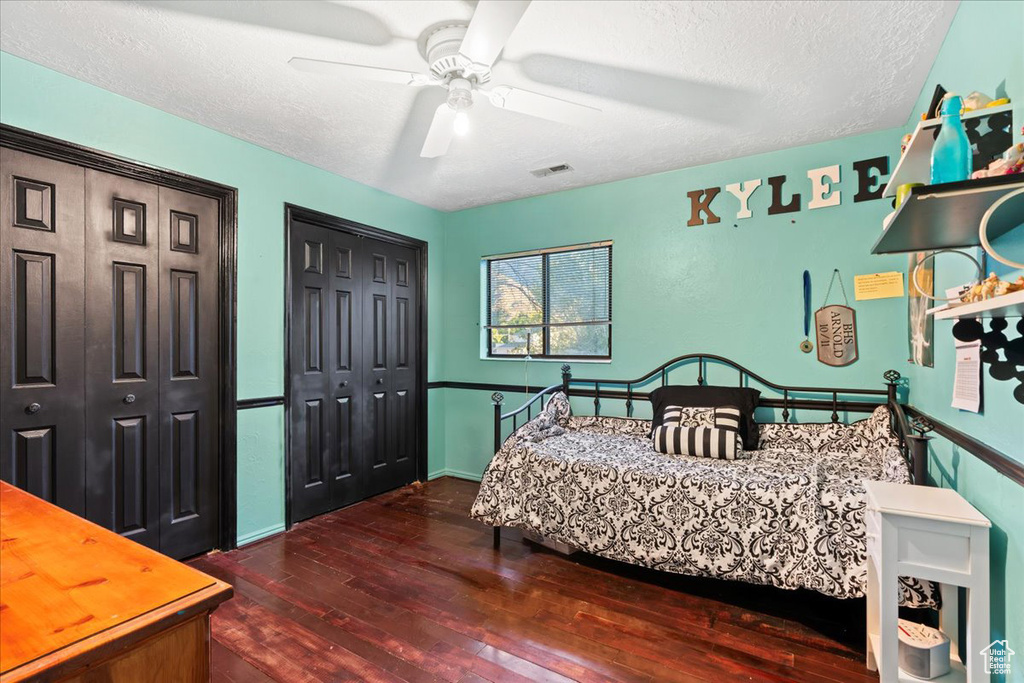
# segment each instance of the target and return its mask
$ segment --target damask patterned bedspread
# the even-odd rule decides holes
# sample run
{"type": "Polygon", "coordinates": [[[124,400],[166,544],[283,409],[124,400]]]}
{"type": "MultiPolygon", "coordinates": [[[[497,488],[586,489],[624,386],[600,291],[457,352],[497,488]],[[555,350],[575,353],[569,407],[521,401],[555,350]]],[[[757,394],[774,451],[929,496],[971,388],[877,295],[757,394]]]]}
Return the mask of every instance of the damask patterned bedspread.
{"type": "MultiPolygon", "coordinates": [[[[529,530],[599,556],[677,573],[731,579],[789,589],[808,588],[839,598],[862,597],[866,583],[865,497],[863,479],[909,482],[908,469],[889,430],[886,408],[881,408],[868,419],[852,425],[761,425],[761,446],[749,459],[732,461],[660,454],[650,445],[650,421],[599,417],[567,417],[561,420],[566,432],[534,443],[513,433],[487,467],[470,516],[487,524],[529,530]]],[[[930,583],[901,579],[901,602],[914,606],[935,605],[936,592],[930,583]]]]}

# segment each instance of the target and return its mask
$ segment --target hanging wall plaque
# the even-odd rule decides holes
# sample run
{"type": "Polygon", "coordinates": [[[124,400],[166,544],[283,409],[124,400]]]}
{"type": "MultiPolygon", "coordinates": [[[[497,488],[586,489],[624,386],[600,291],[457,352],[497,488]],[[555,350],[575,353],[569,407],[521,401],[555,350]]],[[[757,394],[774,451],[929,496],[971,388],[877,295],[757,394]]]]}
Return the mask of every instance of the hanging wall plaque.
{"type": "Polygon", "coordinates": [[[833,282],[839,276],[840,286],[847,304],[848,302],[838,269],[835,269],[825,299],[825,304],[815,312],[815,323],[818,360],[826,365],[835,366],[849,365],[858,359],[855,310],[846,305],[827,305],[833,282]]]}

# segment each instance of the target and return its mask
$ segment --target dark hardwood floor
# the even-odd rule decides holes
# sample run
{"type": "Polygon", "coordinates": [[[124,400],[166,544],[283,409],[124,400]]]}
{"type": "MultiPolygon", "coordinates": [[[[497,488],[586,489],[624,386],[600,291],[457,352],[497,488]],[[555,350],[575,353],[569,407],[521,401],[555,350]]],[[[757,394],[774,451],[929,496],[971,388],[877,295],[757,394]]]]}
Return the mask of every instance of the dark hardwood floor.
{"type": "Polygon", "coordinates": [[[229,553],[207,555],[190,564],[234,585],[236,596],[213,613],[213,680],[242,682],[399,681],[878,681],[863,665],[864,600],[839,601],[807,591],[792,592],[737,583],[671,575],[580,555],[569,558],[521,542],[517,531],[506,530],[500,552],[492,550],[491,530],[467,518],[478,484],[447,478],[404,488],[295,526],[291,531],[229,553]]]}

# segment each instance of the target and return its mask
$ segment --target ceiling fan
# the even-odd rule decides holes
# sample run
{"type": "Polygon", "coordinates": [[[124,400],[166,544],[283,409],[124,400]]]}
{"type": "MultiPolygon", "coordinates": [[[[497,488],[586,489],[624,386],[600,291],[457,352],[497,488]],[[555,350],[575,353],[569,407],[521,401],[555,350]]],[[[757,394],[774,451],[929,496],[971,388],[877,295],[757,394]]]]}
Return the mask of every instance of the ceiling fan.
{"type": "Polygon", "coordinates": [[[371,66],[294,57],[288,62],[292,67],[307,72],[336,75],[422,87],[436,86],[448,89],[447,101],[437,108],[419,156],[433,158],[445,155],[455,134],[465,134],[469,124],[468,111],[476,101],[483,100],[498,108],[567,124],[581,123],[599,112],[596,108],[505,85],[482,87],[490,81],[492,66],[529,5],[531,0],[480,0],[470,23],[446,23],[428,32],[421,51],[429,66],[429,73],[418,73],[371,66]]]}

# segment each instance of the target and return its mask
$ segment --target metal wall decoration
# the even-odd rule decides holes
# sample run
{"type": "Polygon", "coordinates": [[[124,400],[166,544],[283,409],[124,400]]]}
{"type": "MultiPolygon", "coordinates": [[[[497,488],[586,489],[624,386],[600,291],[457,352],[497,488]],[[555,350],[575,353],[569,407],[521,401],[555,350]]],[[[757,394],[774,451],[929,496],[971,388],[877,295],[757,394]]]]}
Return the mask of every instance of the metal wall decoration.
{"type": "Polygon", "coordinates": [[[925,260],[926,252],[911,253],[908,258],[908,278],[916,277],[916,287],[908,287],[908,331],[909,361],[923,367],[934,367],[933,337],[934,333],[934,318],[926,313],[931,303],[927,296],[922,296],[918,290],[930,296],[934,296],[934,259],[925,260]]]}
{"type": "Polygon", "coordinates": [[[818,360],[824,364],[837,367],[851,364],[858,359],[858,353],[855,311],[849,306],[842,280],[838,269],[834,269],[832,278],[825,299],[824,305],[815,312],[815,323],[818,360]],[[827,305],[832,286],[838,276],[846,305],[827,305]]]}

